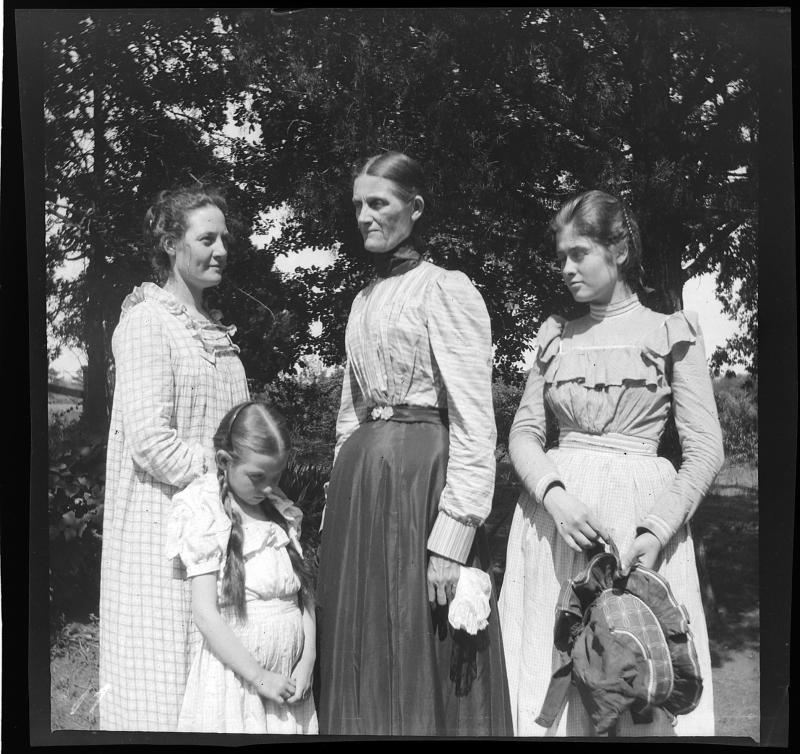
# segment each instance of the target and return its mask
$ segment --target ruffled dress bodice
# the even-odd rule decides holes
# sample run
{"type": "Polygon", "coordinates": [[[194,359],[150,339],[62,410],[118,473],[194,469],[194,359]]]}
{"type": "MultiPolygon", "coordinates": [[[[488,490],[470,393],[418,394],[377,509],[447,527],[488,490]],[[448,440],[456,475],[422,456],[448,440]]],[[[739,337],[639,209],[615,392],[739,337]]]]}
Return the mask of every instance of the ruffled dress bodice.
{"type": "Polygon", "coordinates": [[[211,320],[195,317],[189,311],[186,305],[181,303],[173,294],[153,283],[146,282],[137,287],[123,300],[120,320],[124,319],[136,306],[146,302],[157,303],[178,319],[191,335],[203,348],[204,358],[214,364],[217,354],[230,353],[238,354],[240,349],[232,340],[237,330],[235,325],[222,325],[222,313],[216,309],[210,310],[211,320]]]}
{"type": "Polygon", "coordinates": [[[666,317],[639,306],[629,312],[620,315],[620,321],[605,319],[599,322],[590,315],[570,322],[554,317],[547,320],[537,338],[538,360],[543,369],[545,402],[557,419],[561,433],[572,431],[599,435],[612,433],[638,438],[657,445],[669,413],[672,389],[669,378],[669,359],[673,350],[697,343],[698,323],[695,313],[681,311],[666,317]]]}
{"type": "Polygon", "coordinates": [[[671,410],[681,445],[682,461],[679,475],[664,489],[639,525],[652,531],[664,545],[689,518],[706,493],[722,463],[722,438],[700,327],[695,313],[681,311],[667,316],[644,308],[634,296],[613,307],[593,308],[589,315],[569,322],[557,316],[547,319],[537,336],[537,355],[510,432],[509,449],[515,469],[526,487],[538,499],[550,481],[559,478],[556,466],[541,452],[546,442],[546,407],[551,410],[559,424],[559,448],[576,442],[595,449],[629,451],[654,455],[671,410]]]}

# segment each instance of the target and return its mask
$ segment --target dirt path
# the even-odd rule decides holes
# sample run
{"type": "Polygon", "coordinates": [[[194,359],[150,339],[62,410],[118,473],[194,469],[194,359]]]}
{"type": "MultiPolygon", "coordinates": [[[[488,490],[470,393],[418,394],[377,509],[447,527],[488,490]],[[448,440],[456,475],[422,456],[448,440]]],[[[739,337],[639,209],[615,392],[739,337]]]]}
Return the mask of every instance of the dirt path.
{"type": "Polygon", "coordinates": [[[760,658],[757,650],[750,649],[732,651],[721,666],[712,670],[715,698],[716,732],[722,736],[743,736],[752,738],[757,743],[760,739],[760,658]]]}

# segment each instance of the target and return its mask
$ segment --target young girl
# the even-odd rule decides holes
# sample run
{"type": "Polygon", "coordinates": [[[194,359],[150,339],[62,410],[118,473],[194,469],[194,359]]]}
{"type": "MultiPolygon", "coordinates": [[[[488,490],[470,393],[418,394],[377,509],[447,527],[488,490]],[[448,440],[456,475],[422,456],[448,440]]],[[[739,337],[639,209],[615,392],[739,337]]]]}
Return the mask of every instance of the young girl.
{"type": "Polygon", "coordinates": [[[168,523],[167,556],[181,558],[191,581],[192,613],[203,642],[193,642],[190,670],[177,728],[182,731],[307,734],[319,731],[311,688],[315,654],[315,619],[310,570],[298,541],[302,512],[289,501],[277,485],[287,461],[289,442],[284,421],[263,403],[248,400],[227,412],[214,436],[217,470],[200,478],[174,497],[175,505],[168,523]]]}

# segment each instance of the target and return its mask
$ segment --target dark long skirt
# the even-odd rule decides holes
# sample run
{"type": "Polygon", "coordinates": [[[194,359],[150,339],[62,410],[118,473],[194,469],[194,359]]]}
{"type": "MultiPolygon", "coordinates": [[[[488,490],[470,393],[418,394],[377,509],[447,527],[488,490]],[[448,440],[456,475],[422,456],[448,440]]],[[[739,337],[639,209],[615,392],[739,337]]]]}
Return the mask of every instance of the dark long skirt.
{"type": "MultiPolygon", "coordinates": [[[[366,422],[343,444],[331,477],[321,545],[318,589],[320,650],[320,687],[319,712],[321,734],[363,735],[513,736],[497,608],[493,593],[488,627],[475,638],[449,627],[446,607],[433,609],[427,598],[427,539],[437,515],[438,500],[445,483],[450,433],[435,409],[397,408],[392,419],[366,422]]],[[[488,570],[489,562],[485,533],[479,528],[468,564],[488,570]]]]}

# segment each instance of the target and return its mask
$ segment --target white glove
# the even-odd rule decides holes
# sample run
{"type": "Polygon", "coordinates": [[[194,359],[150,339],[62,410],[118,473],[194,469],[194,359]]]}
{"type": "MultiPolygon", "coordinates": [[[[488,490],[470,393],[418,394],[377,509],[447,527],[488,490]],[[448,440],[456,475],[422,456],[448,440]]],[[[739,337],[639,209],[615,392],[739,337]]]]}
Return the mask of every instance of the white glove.
{"type": "Polygon", "coordinates": [[[456,630],[463,630],[472,635],[487,627],[490,610],[491,582],[488,574],[479,569],[461,566],[455,594],[449,606],[448,619],[449,623],[456,630]]]}

